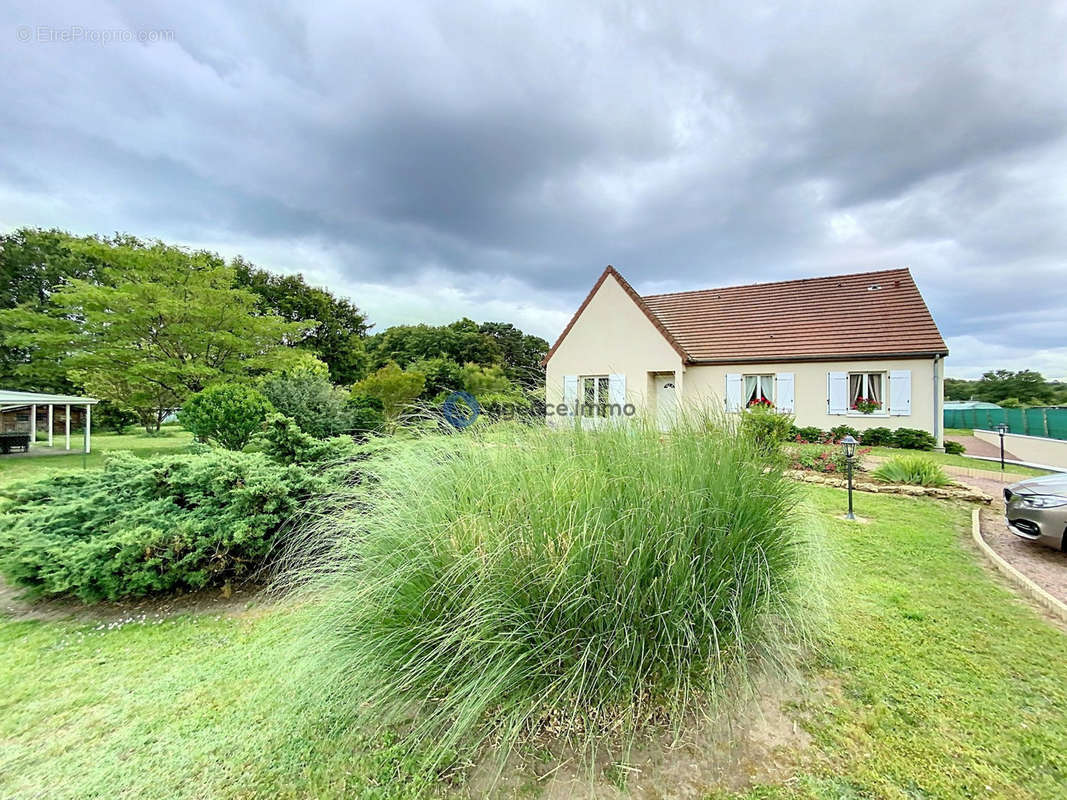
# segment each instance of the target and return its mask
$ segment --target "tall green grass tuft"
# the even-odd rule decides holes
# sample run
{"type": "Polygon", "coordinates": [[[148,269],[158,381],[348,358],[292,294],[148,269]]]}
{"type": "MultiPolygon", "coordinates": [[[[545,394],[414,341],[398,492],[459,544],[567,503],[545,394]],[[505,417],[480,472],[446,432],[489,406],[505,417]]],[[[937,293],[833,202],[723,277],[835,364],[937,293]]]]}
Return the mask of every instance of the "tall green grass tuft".
{"type": "Polygon", "coordinates": [[[684,426],[667,436],[636,420],[625,427],[594,432],[499,424],[481,430],[381,443],[378,455],[360,465],[363,481],[354,501],[330,506],[329,518],[292,548],[299,556],[285,581],[309,607],[311,622],[298,646],[307,666],[300,678],[351,725],[400,725],[410,744],[440,765],[492,742],[501,753],[522,736],[548,729],[586,744],[605,731],[630,735],[648,724],[678,723],[692,710],[727,699],[759,666],[780,665],[804,633],[808,543],[794,485],[784,480],[758,444],[721,424],[684,426]]]}
{"type": "Polygon", "coordinates": [[[873,471],[873,475],[877,478],[888,483],[915,485],[929,487],[943,487],[952,482],[938,463],[924,457],[915,455],[897,457],[886,462],[873,471]]]}

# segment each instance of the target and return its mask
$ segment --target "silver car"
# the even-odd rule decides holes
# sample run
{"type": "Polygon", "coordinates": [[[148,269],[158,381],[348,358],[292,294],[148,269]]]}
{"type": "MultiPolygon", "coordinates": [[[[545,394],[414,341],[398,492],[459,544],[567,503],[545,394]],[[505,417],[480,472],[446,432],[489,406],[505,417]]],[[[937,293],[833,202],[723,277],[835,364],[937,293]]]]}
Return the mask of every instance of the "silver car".
{"type": "Polygon", "coordinates": [[[1055,474],[1021,481],[1005,488],[1006,519],[1010,531],[1019,537],[1062,550],[1067,550],[1067,538],[1064,533],[1067,528],[1067,474],[1055,474]]]}

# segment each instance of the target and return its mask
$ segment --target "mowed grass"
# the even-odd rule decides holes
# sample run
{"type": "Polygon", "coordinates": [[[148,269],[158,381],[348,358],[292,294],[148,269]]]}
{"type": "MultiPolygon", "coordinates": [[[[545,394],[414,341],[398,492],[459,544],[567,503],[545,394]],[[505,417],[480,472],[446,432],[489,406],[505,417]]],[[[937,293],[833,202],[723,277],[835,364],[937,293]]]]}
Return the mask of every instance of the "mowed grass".
{"type": "MultiPolygon", "coordinates": [[[[952,466],[1000,472],[999,462],[986,461],[961,455],[923,451],[915,451],[884,447],[875,447],[870,449],[871,455],[887,458],[897,458],[903,455],[919,455],[943,466],[952,466]]],[[[1050,474],[1047,470],[1036,469],[1007,463],[1004,474],[1018,476],[1019,479],[1050,474]]]]}
{"type": "Polygon", "coordinates": [[[307,713],[291,703],[292,687],[279,652],[285,650],[293,616],[279,612],[253,618],[213,615],[114,623],[5,621],[0,628],[0,797],[13,798],[251,798],[413,797],[426,787],[412,777],[387,741],[366,741],[357,732],[339,736],[322,714],[307,713]]]}
{"type": "Polygon", "coordinates": [[[812,674],[813,681],[828,687],[799,710],[815,740],[814,767],[789,786],[758,787],[736,796],[750,798],[959,798],[963,797],[1048,798],[1067,797],[1067,636],[991,578],[969,543],[970,507],[924,499],[858,494],[856,513],[870,522],[857,524],[838,519],[844,498],[841,491],[814,490],[809,500],[829,527],[828,538],[836,552],[842,590],[834,597],[836,629],[812,674]]]}
{"type": "MultiPolygon", "coordinates": [[[[91,452],[86,455],[76,449],[70,454],[21,457],[17,454],[8,456],[0,455],[0,488],[24,480],[34,480],[52,474],[102,466],[108,451],[127,450],[143,458],[163,453],[181,452],[192,444],[192,434],[176,426],[165,426],[160,434],[150,436],[142,432],[122,434],[104,433],[93,433],[91,440],[91,452]]],[[[81,448],[83,441],[80,434],[76,436],[72,433],[72,448],[81,448]]],[[[32,446],[31,450],[49,451],[47,445],[42,441],[32,446]]],[[[55,450],[62,451],[63,437],[54,437],[55,450]]]]}
{"type": "MultiPolygon", "coordinates": [[[[870,521],[864,524],[842,522],[844,492],[813,486],[805,489],[808,506],[825,527],[840,590],[832,597],[833,628],[808,676],[815,695],[794,712],[814,737],[803,772],[787,783],[711,797],[780,798],[1049,798],[1067,795],[1067,637],[989,576],[968,543],[969,507],[915,498],[858,494],[857,513],[870,521]]],[[[156,624],[129,624],[108,630],[83,622],[2,622],[0,635],[0,797],[177,797],[405,797],[430,789],[390,741],[330,731],[328,715],[303,712],[294,705],[285,652],[299,612],[275,611],[232,617],[184,616],[156,624]]]]}

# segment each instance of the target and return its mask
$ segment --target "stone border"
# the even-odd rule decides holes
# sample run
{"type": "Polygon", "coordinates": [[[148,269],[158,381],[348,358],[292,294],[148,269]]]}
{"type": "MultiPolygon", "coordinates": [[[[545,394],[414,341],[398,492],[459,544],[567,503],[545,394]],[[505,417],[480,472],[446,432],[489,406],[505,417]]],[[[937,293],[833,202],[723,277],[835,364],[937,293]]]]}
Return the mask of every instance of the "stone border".
{"type": "MultiPolygon", "coordinates": [[[[940,499],[982,503],[987,505],[992,503],[993,498],[984,492],[958,484],[945,487],[927,487],[911,485],[881,484],[853,480],[853,490],[871,493],[898,494],[913,496],[925,496],[940,499]]],[[[830,486],[836,488],[847,488],[848,484],[846,479],[832,475],[804,470],[784,470],[784,476],[810,483],[830,486]]]]}
{"type": "Polygon", "coordinates": [[[972,537],[981,551],[1003,575],[1025,594],[1062,621],[1067,623],[1067,605],[1056,598],[1010,564],[992,549],[981,535],[980,514],[980,509],[974,508],[972,512],[972,537]]]}

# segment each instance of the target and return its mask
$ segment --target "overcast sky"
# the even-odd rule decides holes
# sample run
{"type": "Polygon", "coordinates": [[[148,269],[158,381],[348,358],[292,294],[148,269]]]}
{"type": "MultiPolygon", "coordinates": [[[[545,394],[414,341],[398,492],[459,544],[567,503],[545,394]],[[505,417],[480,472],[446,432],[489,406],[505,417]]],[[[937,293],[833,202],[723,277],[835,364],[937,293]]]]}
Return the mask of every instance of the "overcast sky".
{"type": "Polygon", "coordinates": [[[993,367],[1036,368],[1055,378],[1067,372],[1067,5],[1041,2],[739,3],[743,10],[713,10],[714,3],[529,4],[252,2],[219,4],[5,2],[0,43],[0,228],[57,227],[81,233],[127,232],[244,256],[273,271],[298,273],[356,301],[376,325],[471,318],[511,321],[552,341],[605,265],[611,262],[643,293],[910,266],[951,349],[947,374],[968,378],[993,367]]]}

